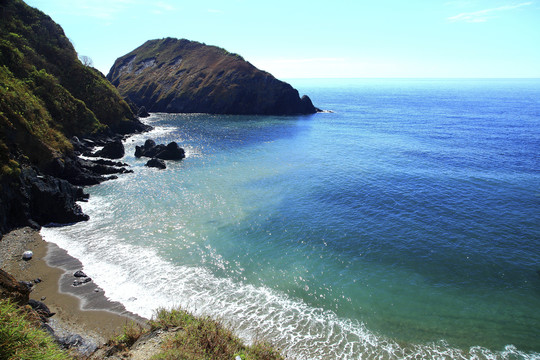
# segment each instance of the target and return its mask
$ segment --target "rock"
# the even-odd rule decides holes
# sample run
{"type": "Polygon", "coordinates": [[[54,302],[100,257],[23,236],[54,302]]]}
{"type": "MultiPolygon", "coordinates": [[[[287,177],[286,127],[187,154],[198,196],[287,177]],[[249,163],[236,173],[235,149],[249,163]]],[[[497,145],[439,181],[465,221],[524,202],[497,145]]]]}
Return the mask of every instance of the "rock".
{"type": "Polygon", "coordinates": [[[138,111],[137,114],[138,117],[141,118],[145,118],[150,116],[150,114],[149,114],[144,106],[141,106],[138,111]]]}
{"type": "Polygon", "coordinates": [[[153,158],[152,159],[148,161],[145,165],[145,166],[150,167],[154,167],[160,169],[166,169],[166,165],[164,161],[164,160],[153,158]]]}
{"type": "Polygon", "coordinates": [[[138,158],[143,156],[146,157],[155,158],[165,160],[180,160],[185,158],[185,153],[184,149],[180,148],[176,142],[172,142],[167,145],[166,146],[162,144],[156,145],[154,141],[148,138],[143,146],[136,146],[135,155],[138,158]]]}
{"type": "Polygon", "coordinates": [[[87,220],[90,218],[83,213],[81,207],[75,202],[84,197],[84,193],[81,188],[73,186],[67,181],[47,175],[40,175],[34,170],[30,168],[24,168],[21,173],[22,186],[19,188],[20,192],[19,209],[22,213],[20,216],[24,218],[30,219],[41,225],[52,223],[68,224],[87,220]]]}
{"type": "Polygon", "coordinates": [[[55,337],[54,336],[55,334],[53,328],[49,325],[46,323],[41,323],[41,324],[40,328],[51,336],[55,337]]]}
{"type": "Polygon", "coordinates": [[[31,291],[34,285],[32,282],[28,281],[19,281],[19,283],[23,286],[24,286],[31,291]]]}
{"type": "Polygon", "coordinates": [[[87,283],[92,281],[93,280],[89,277],[87,277],[80,280],[76,280],[73,282],[73,286],[76,287],[87,283]]]}
{"type": "Polygon", "coordinates": [[[36,278],[35,280],[34,278],[34,283],[37,284],[42,282],[41,278],[36,278]]]}
{"type": "Polygon", "coordinates": [[[156,145],[155,141],[151,139],[147,139],[144,144],[143,146],[136,146],[135,155],[138,158],[144,156],[149,157],[153,157],[154,154],[155,156],[155,150],[156,145]]]}
{"type": "Polygon", "coordinates": [[[119,140],[115,140],[115,141],[105,144],[105,146],[100,150],[95,153],[96,156],[102,157],[110,159],[117,159],[121,158],[125,155],[125,151],[123,143],[119,140]]]}
{"type": "Polygon", "coordinates": [[[22,256],[22,259],[26,261],[31,260],[33,256],[33,252],[31,251],[25,251],[22,256]]]}
{"type": "Polygon", "coordinates": [[[27,304],[29,299],[29,295],[31,291],[31,286],[30,288],[24,284],[19,282],[10,274],[1,269],[0,270],[0,298],[10,298],[21,305],[27,304]]]}
{"type": "Polygon", "coordinates": [[[171,142],[166,146],[165,150],[164,150],[156,155],[157,158],[165,160],[180,160],[184,158],[185,158],[185,153],[184,149],[180,148],[178,144],[175,142],[171,142]]]}
{"type": "Polygon", "coordinates": [[[83,277],[87,277],[87,275],[81,270],[76,271],[73,275],[75,277],[79,277],[77,278],[83,277]]]}
{"type": "Polygon", "coordinates": [[[43,302],[31,299],[28,301],[28,305],[30,305],[34,311],[36,311],[43,320],[45,320],[50,317],[51,317],[56,314],[52,312],[51,312],[47,305],[46,306],[43,302]]]}
{"type": "Polygon", "coordinates": [[[74,349],[81,354],[86,358],[96,351],[98,347],[96,344],[89,339],[84,338],[78,334],[71,334],[66,336],[60,337],[56,337],[56,341],[62,348],[67,349],[74,349]]]}
{"type": "Polygon", "coordinates": [[[237,54],[232,54],[223,49],[184,39],[165,38],[167,39],[150,40],[131,52],[116,60],[107,77],[118,89],[121,95],[128,98],[137,106],[146,108],[153,112],[233,114],[289,115],[316,113],[317,109],[309,102],[301,99],[297,90],[290,85],[257,68],[237,54]]]}

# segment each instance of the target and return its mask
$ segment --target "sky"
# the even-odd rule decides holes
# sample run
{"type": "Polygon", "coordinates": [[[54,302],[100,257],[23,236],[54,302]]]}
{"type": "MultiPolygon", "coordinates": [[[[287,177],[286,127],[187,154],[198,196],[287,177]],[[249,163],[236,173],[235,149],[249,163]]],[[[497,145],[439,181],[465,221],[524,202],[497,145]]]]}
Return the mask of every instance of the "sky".
{"type": "Polygon", "coordinates": [[[62,26],[80,56],[90,56],[95,67],[106,75],[117,58],[135,49],[147,40],[167,37],[184,38],[218,46],[240,55],[257,67],[281,79],[310,78],[540,78],[540,0],[368,0],[275,0],[269,1],[245,0],[26,0],[26,3],[41,10],[62,26]]]}

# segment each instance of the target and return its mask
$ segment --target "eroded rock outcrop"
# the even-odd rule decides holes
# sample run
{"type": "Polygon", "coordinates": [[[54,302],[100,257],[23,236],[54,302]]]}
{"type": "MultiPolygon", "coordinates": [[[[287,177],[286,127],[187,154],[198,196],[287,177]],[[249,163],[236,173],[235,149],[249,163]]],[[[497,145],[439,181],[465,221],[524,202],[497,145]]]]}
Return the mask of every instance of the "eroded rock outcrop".
{"type": "Polygon", "coordinates": [[[183,39],[166,38],[148,41],[138,48],[116,60],[107,77],[118,89],[120,93],[139,107],[143,106],[150,112],[192,113],[284,115],[303,114],[311,114],[318,111],[307,96],[300,98],[299,93],[292,86],[257,68],[236,54],[232,54],[221,48],[183,39]]]}
{"type": "Polygon", "coordinates": [[[135,155],[137,158],[142,157],[147,157],[160,159],[165,160],[180,160],[185,158],[185,153],[184,149],[180,148],[176,142],[172,142],[167,145],[162,144],[156,145],[154,140],[149,139],[145,141],[144,146],[136,146],[135,155]]]}

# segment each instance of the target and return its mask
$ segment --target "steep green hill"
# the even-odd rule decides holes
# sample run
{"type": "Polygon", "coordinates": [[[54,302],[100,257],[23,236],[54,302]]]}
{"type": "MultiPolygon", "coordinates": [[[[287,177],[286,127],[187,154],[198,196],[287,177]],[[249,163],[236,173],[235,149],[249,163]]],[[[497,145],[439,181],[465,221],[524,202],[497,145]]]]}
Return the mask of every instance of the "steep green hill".
{"type": "Polygon", "coordinates": [[[69,223],[88,219],[76,202],[86,197],[78,186],[82,183],[96,183],[106,179],[88,169],[74,154],[74,145],[70,140],[73,136],[91,137],[96,141],[106,141],[128,133],[145,130],[145,126],[134,116],[129,106],[100,72],[81,63],[76,52],[60,26],[40,11],[29,6],[20,0],[0,0],[0,234],[20,226],[40,226],[50,222],[69,223]]]}
{"type": "Polygon", "coordinates": [[[297,90],[288,84],[277,79],[270,74],[258,69],[237,54],[232,54],[221,48],[183,39],[166,38],[158,40],[151,40],[117,60],[106,77],[118,88],[119,92],[139,106],[144,106],[148,111],[159,112],[234,114],[271,114],[282,115],[315,113],[317,110],[307,96],[300,98],[297,90]]]}
{"type": "Polygon", "coordinates": [[[60,26],[42,12],[27,5],[22,0],[1,0],[0,5],[0,159],[1,175],[16,175],[20,156],[29,159],[31,163],[40,166],[58,155],[68,153],[72,148],[67,138],[76,135],[84,135],[106,130],[123,133],[131,132],[138,127],[139,123],[124,100],[99,71],[83,65],[78,59],[75,50],[60,26]]]}

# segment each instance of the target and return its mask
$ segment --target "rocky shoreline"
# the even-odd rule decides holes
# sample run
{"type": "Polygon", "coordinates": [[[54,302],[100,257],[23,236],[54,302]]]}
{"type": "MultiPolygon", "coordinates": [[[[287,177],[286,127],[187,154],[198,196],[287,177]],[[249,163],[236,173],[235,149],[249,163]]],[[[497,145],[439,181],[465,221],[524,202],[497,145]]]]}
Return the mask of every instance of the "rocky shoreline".
{"type": "Polygon", "coordinates": [[[83,191],[84,186],[95,185],[107,180],[116,179],[118,174],[129,173],[128,165],[114,160],[124,157],[123,139],[132,134],[139,133],[151,130],[151,127],[140,122],[126,133],[107,133],[89,136],[81,139],[73,136],[70,140],[74,151],[62,157],[57,157],[47,164],[39,167],[24,163],[24,158],[19,159],[22,165],[19,177],[5,177],[0,179],[0,213],[0,237],[11,230],[22,227],[27,226],[37,229],[49,223],[68,224],[88,220],[88,216],[83,213],[80,206],[75,202],[88,200],[88,195],[83,191]]]}
{"type": "MultiPolygon", "coordinates": [[[[81,286],[73,286],[74,276],[75,271],[82,268],[82,264],[76,259],[68,255],[66,251],[53,244],[44,241],[38,231],[29,227],[24,227],[10,232],[1,239],[0,268],[10,274],[16,279],[23,282],[30,290],[29,297],[31,302],[45,305],[53,315],[44,319],[42,328],[50,333],[62,347],[71,349],[84,356],[88,356],[113,337],[121,333],[123,328],[132,322],[143,323],[147,320],[127,311],[120,303],[109,301],[102,290],[94,282],[89,282],[81,286]],[[23,260],[21,255],[25,251],[32,251],[34,256],[29,260],[23,260]]],[[[6,288],[0,283],[0,289],[6,288]]]]}
{"type": "Polygon", "coordinates": [[[89,220],[76,201],[87,201],[89,195],[84,192],[84,187],[98,184],[104,181],[116,179],[118,175],[131,172],[129,165],[116,160],[124,156],[123,140],[130,135],[153,129],[141,122],[130,134],[108,133],[81,138],[71,137],[74,152],[59,158],[40,168],[26,164],[22,166],[20,175],[16,178],[4,178],[0,180],[0,239],[0,288],[3,298],[14,295],[19,304],[33,307],[42,316],[43,322],[42,328],[51,334],[62,347],[69,348],[86,357],[115,336],[121,333],[124,327],[133,322],[143,324],[147,320],[127,311],[121,303],[108,301],[103,290],[92,281],[90,276],[75,274],[83,269],[81,263],[55,244],[45,242],[39,232],[43,225],[66,225],[89,220]],[[22,256],[24,252],[32,252],[26,260],[22,256]]]}

